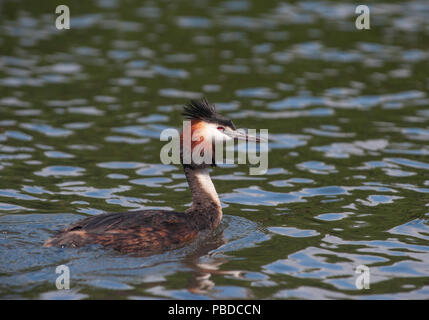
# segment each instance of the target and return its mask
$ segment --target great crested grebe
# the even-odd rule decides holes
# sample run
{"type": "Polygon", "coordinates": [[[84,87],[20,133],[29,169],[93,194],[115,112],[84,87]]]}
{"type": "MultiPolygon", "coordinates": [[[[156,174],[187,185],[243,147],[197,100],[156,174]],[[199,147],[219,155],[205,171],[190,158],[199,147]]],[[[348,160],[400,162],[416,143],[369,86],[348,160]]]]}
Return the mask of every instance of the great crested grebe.
{"type": "Polygon", "coordinates": [[[181,161],[192,195],[192,206],[183,212],[179,212],[163,210],[148,210],[101,214],[83,219],[71,225],[46,241],[44,246],[75,247],[80,247],[91,244],[99,244],[105,247],[114,249],[122,253],[135,254],[144,256],[178,248],[190,242],[197,237],[200,232],[214,230],[220,224],[222,217],[222,209],[218,195],[209,174],[208,168],[215,166],[214,156],[207,162],[197,164],[192,160],[186,165],[183,160],[183,153],[192,152],[198,145],[206,143],[213,155],[215,146],[213,140],[221,138],[224,142],[233,139],[259,142],[261,139],[237,131],[232,121],[216,113],[215,107],[206,100],[206,98],[199,101],[191,101],[184,109],[183,116],[190,121],[192,140],[189,144],[192,150],[186,150],[184,140],[184,133],[181,134],[181,161]],[[195,132],[199,132],[200,135],[196,141],[193,137],[195,132]]]}

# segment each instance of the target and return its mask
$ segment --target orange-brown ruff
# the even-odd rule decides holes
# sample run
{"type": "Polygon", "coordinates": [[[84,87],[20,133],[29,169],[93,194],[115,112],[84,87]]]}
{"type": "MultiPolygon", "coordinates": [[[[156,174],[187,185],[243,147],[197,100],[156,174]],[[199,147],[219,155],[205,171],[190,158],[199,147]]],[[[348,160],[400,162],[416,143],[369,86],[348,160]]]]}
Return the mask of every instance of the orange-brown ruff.
{"type": "MultiPolygon", "coordinates": [[[[61,231],[45,243],[46,247],[56,246],[65,247],[79,247],[90,244],[99,244],[105,247],[112,248],[121,252],[143,256],[149,255],[181,247],[196,238],[199,233],[204,230],[213,230],[220,224],[222,217],[222,211],[220,201],[207,169],[215,163],[196,165],[192,163],[182,165],[192,194],[192,206],[184,212],[180,212],[160,210],[149,210],[115,213],[109,213],[88,217],[73,224],[61,231]]],[[[214,125],[221,132],[228,130],[232,132],[236,129],[231,121],[217,114],[213,105],[209,104],[206,99],[197,102],[193,101],[185,107],[184,116],[192,121],[191,132],[204,126],[214,125]]],[[[204,140],[203,136],[200,141],[192,143],[192,148],[204,140]]]]}

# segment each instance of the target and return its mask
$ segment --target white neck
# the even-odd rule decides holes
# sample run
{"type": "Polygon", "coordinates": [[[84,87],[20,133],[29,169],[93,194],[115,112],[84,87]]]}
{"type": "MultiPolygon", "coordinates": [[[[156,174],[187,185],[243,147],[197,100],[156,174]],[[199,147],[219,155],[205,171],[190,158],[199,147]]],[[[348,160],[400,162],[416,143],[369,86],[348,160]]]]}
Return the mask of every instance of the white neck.
{"type": "Polygon", "coordinates": [[[198,216],[202,216],[206,218],[210,221],[209,225],[214,225],[215,228],[219,223],[222,217],[221,204],[218,195],[210,177],[209,172],[207,168],[194,169],[190,167],[185,167],[184,170],[192,195],[192,206],[184,212],[192,214],[197,213],[198,216]]]}

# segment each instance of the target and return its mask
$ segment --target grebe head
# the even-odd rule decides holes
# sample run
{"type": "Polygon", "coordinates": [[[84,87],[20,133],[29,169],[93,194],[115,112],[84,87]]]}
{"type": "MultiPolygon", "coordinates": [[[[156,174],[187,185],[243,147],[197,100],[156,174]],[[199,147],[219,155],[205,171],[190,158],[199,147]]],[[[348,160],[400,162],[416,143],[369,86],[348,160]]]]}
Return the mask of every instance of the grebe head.
{"type": "Polygon", "coordinates": [[[184,107],[183,115],[185,119],[191,121],[190,131],[187,135],[185,129],[181,136],[181,146],[182,154],[189,152],[189,154],[197,153],[203,156],[205,152],[209,152],[212,156],[205,159],[204,163],[196,164],[192,155],[190,166],[196,168],[211,166],[215,166],[215,146],[217,142],[236,140],[252,141],[259,142],[261,138],[254,136],[248,135],[245,131],[237,129],[231,120],[217,113],[214,105],[210,103],[204,98],[198,101],[192,101],[184,107]],[[186,143],[188,139],[188,148],[186,143]]]}

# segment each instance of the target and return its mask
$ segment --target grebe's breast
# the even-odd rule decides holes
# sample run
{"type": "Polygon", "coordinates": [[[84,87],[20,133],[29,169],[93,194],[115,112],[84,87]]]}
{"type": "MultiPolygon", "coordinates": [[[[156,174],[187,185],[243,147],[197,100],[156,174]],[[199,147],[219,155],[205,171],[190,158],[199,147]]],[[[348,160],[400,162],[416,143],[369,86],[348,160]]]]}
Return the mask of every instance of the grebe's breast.
{"type": "Polygon", "coordinates": [[[194,220],[189,214],[171,211],[149,210],[137,211],[115,213],[110,213],[89,217],[76,222],[60,232],[44,244],[48,247],[54,246],[65,247],[80,247],[91,244],[99,244],[105,247],[112,248],[123,253],[135,254],[142,256],[158,253],[180,247],[196,238],[199,232],[199,229],[194,220]]]}

